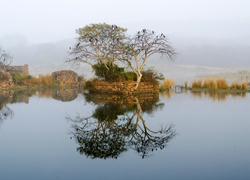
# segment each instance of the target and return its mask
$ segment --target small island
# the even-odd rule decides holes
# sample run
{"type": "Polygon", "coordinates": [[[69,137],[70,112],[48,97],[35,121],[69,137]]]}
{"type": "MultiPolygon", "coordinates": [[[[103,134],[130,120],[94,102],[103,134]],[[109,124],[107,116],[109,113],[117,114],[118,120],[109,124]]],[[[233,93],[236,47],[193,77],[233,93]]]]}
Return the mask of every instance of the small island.
{"type": "Polygon", "coordinates": [[[152,55],[159,55],[173,61],[177,53],[163,33],[159,33],[146,29],[136,32],[132,37],[126,34],[127,29],[115,25],[111,25],[104,23],[99,24],[91,24],[76,30],[78,36],[74,45],[69,48],[69,56],[66,63],[74,63],[78,65],[82,63],[89,64],[94,72],[95,78],[87,80],[83,76],[78,76],[76,72],[69,70],[56,71],[46,75],[40,75],[36,77],[29,74],[29,69],[27,64],[20,66],[10,66],[13,60],[12,56],[2,49],[0,49],[0,90],[7,89],[54,87],[82,87],[89,92],[123,94],[152,93],[157,93],[160,91],[168,91],[172,89],[199,91],[242,92],[249,91],[250,82],[233,82],[229,83],[224,79],[200,79],[192,82],[189,87],[187,81],[183,84],[175,85],[174,80],[164,78],[163,74],[159,73],[153,68],[145,69],[146,62],[152,60],[152,55]]]}

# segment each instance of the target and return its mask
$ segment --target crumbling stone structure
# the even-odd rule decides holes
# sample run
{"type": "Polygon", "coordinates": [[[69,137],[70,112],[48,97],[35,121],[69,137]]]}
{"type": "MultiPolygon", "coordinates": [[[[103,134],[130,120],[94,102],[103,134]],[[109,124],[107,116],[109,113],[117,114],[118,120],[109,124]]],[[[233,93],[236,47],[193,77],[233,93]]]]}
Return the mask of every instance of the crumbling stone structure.
{"type": "Polygon", "coordinates": [[[158,93],[159,91],[159,84],[154,84],[150,82],[140,82],[140,83],[137,89],[135,89],[136,83],[136,81],[131,81],[115,82],[111,82],[98,80],[94,80],[89,83],[89,87],[86,88],[91,92],[107,93],[122,94],[128,94],[147,93],[158,93]]]}
{"type": "Polygon", "coordinates": [[[54,79],[54,80],[58,81],[60,85],[69,85],[73,86],[75,85],[77,86],[79,82],[78,81],[78,77],[77,73],[73,72],[75,71],[67,70],[63,70],[61,71],[57,71],[52,73],[52,75],[54,79]]]}
{"type": "Polygon", "coordinates": [[[52,96],[53,99],[59,100],[63,102],[68,102],[72,101],[77,98],[78,94],[78,88],[74,88],[70,89],[60,89],[53,93],[52,96]]]}
{"type": "Polygon", "coordinates": [[[11,75],[9,72],[6,72],[2,70],[0,70],[0,89],[7,89],[14,85],[12,76],[11,75]]]}
{"type": "Polygon", "coordinates": [[[12,73],[10,72],[13,72],[18,73],[26,75],[29,75],[29,72],[28,65],[26,64],[22,66],[0,66],[0,70],[4,70],[4,71],[12,73]]]}
{"type": "Polygon", "coordinates": [[[129,106],[134,105],[137,103],[136,98],[140,103],[141,104],[154,104],[159,101],[159,93],[145,93],[129,94],[119,94],[101,93],[87,93],[83,95],[85,96],[85,98],[88,102],[92,102],[95,104],[106,104],[110,103],[123,105],[125,106],[129,106]]]}

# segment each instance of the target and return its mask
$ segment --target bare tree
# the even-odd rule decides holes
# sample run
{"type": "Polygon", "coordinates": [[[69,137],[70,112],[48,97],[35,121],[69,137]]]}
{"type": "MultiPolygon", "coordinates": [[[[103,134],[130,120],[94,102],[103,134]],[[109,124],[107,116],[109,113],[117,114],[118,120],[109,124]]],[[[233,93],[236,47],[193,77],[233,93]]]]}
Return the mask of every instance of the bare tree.
{"type": "Polygon", "coordinates": [[[70,53],[69,51],[70,56],[68,62],[73,62],[78,64],[84,62],[82,63],[87,63],[91,65],[99,63],[100,64],[104,64],[108,70],[108,65],[113,65],[116,59],[114,51],[119,47],[116,46],[121,46],[120,42],[124,40],[125,36],[126,29],[119,27],[115,25],[109,25],[104,23],[102,24],[92,24],[76,30],[76,32],[79,36],[77,39],[77,43],[71,48],[70,46],[70,53]]]}
{"type": "Polygon", "coordinates": [[[143,31],[139,31],[131,38],[127,38],[127,41],[124,43],[122,48],[118,48],[116,52],[120,55],[119,56],[118,60],[127,62],[129,66],[137,76],[137,84],[135,88],[136,89],[137,89],[141,80],[142,76],[142,71],[145,65],[147,59],[153,55],[154,54],[159,54],[163,57],[166,57],[172,60],[173,60],[176,54],[175,50],[174,49],[163,33],[159,35],[158,35],[154,33],[156,32],[145,29],[141,30],[143,31]]]}
{"type": "Polygon", "coordinates": [[[79,36],[76,43],[72,49],[70,46],[70,57],[67,62],[81,63],[82,62],[87,63],[91,65],[98,64],[96,63],[103,64],[109,70],[108,66],[113,66],[115,61],[126,62],[132,70],[137,76],[137,83],[135,89],[137,89],[141,80],[142,76],[142,71],[145,65],[147,59],[154,54],[159,54],[163,57],[166,57],[173,60],[176,54],[175,50],[173,48],[163,33],[159,35],[155,34],[155,32],[144,29],[142,31],[138,31],[132,38],[125,36],[126,29],[119,27],[115,25],[110,25],[103,23],[105,24],[92,24],[83,28],[79,28],[76,32],[79,36]]]}
{"type": "Polygon", "coordinates": [[[1,67],[5,70],[7,69],[5,67],[11,64],[13,60],[13,57],[8,53],[4,50],[0,48],[0,67],[1,67]]]}
{"type": "MultiPolygon", "coordinates": [[[[68,121],[72,122],[71,134],[79,146],[77,150],[80,154],[84,154],[88,157],[95,158],[118,158],[120,154],[130,149],[134,150],[143,158],[148,157],[152,154],[154,150],[160,149],[161,150],[175,137],[176,133],[172,124],[171,125],[161,126],[159,130],[153,130],[147,126],[146,120],[142,117],[144,112],[143,107],[140,103],[137,97],[135,97],[136,106],[132,104],[124,106],[123,104],[109,102],[98,106],[94,111],[93,115],[85,118],[78,115],[74,118],[66,117],[68,121]]],[[[150,109],[156,109],[160,107],[156,101],[153,101],[147,104],[152,107],[150,109]]]]}

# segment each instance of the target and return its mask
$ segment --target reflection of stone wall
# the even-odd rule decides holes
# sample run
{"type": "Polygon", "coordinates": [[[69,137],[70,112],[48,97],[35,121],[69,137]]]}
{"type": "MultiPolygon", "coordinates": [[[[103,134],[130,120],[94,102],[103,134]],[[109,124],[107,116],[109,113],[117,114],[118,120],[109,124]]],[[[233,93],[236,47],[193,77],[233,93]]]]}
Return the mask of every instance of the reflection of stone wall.
{"type": "Polygon", "coordinates": [[[92,102],[95,104],[102,104],[111,103],[123,105],[133,105],[137,103],[136,98],[140,103],[141,104],[148,103],[153,104],[158,101],[159,101],[159,93],[145,93],[133,95],[126,95],[112,94],[108,94],[102,93],[104,94],[94,93],[88,93],[90,94],[85,94],[85,98],[87,102],[92,102]]]}
{"type": "Polygon", "coordinates": [[[96,92],[112,93],[125,94],[142,93],[151,93],[158,92],[159,90],[159,85],[157,84],[153,84],[149,82],[140,82],[139,86],[135,91],[136,82],[134,81],[115,82],[111,82],[94,80],[90,83],[92,84],[91,91],[96,92]]]}
{"type": "Polygon", "coordinates": [[[28,65],[26,64],[23,66],[5,66],[6,73],[7,72],[13,72],[23,74],[28,75],[29,73],[28,65]]]}
{"type": "Polygon", "coordinates": [[[52,97],[53,97],[53,99],[59,100],[64,102],[69,101],[71,101],[77,98],[78,94],[78,89],[76,88],[72,89],[62,89],[58,90],[54,93],[52,97]]]}
{"type": "Polygon", "coordinates": [[[0,111],[1,109],[1,108],[7,104],[20,103],[24,103],[28,104],[29,102],[29,100],[30,94],[26,94],[25,92],[20,91],[4,90],[2,91],[0,91],[0,111]]]}
{"type": "Polygon", "coordinates": [[[66,85],[64,84],[71,85],[78,85],[78,77],[77,73],[73,72],[75,71],[67,70],[63,70],[61,71],[57,71],[52,73],[52,75],[56,81],[57,81],[61,84],[59,85],[66,85]]]}
{"type": "Polygon", "coordinates": [[[11,74],[2,70],[0,70],[0,89],[5,89],[10,87],[14,85],[12,76],[11,75],[11,74]]]}

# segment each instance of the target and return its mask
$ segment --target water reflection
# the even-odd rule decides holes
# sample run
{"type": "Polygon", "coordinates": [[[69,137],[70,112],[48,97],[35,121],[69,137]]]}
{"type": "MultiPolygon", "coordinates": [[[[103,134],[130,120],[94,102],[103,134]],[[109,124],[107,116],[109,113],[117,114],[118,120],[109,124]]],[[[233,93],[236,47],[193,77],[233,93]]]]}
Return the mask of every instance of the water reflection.
{"type": "Polygon", "coordinates": [[[44,88],[40,88],[42,89],[37,89],[19,90],[15,91],[11,90],[0,91],[0,124],[5,120],[8,118],[12,118],[14,115],[14,111],[9,108],[7,104],[20,103],[24,103],[28,104],[29,102],[29,98],[36,95],[40,98],[52,98],[63,102],[68,101],[72,101],[77,98],[79,92],[79,88],[70,89],[64,88],[58,89],[44,88]]]}
{"type": "Polygon", "coordinates": [[[0,97],[0,124],[9,117],[12,118],[14,115],[14,113],[6,104],[10,102],[9,93],[3,92],[1,92],[0,97]]]}
{"type": "Polygon", "coordinates": [[[9,103],[13,102],[13,92],[9,91],[0,91],[0,124],[2,124],[4,120],[6,120],[9,116],[11,119],[14,115],[13,109],[12,111],[7,105],[9,103]]]}
{"type": "Polygon", "coordinates": [[[190,91],[191,95],[194,97],[196,97],[200,99],[204,98],[208,98],[213,100],[214,101],[225,101],[229,98],[231,97],[234,98],[246,98],[247,94],[246,92],[230,92],[232,93],[225,92],[221,92],[205,91],[190,91]]]}
{"type": "Polygon", "coordinates": [[[149,94],[137,96],[104,95],[96,94],[85,94],[85,98],[87,102],[90,102],[98,105],[90,117],[82,117],[78,115],[74,118],[68,116],[67,118],[72,124],[71,133],[79,146],[77,149],[78,152],[92,158],[118,158],[121,153],[131,149],[138,153],[143,158],[149,157],[155,150],[163,149],[167,144],[176,134],[175,130],[173,130],[173,125],[160,126],[158,130],[153,130],[149,128],[147,123],[143,117],[144,114],[151,114],[157,110],[162,108],[164,104],[159,102],[159,94],[149,94]]]}

